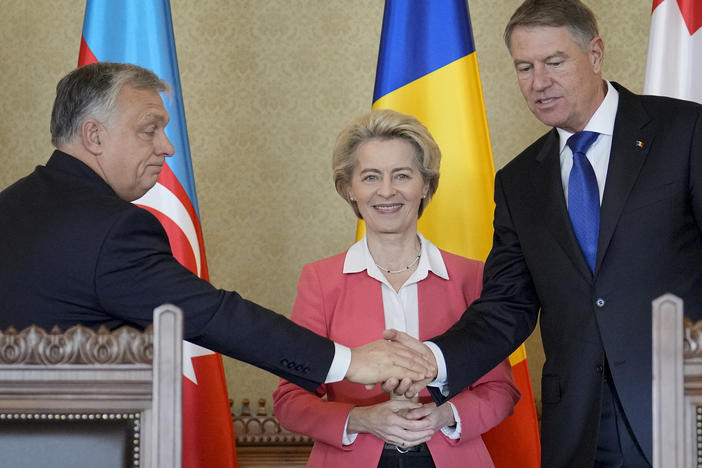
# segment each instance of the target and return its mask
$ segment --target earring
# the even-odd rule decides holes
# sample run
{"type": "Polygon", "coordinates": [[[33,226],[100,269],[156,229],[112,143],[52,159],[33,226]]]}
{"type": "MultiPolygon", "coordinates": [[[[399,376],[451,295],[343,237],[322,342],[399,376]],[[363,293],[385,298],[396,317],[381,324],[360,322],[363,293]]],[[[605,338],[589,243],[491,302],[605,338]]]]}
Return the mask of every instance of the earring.
{"type": "Polygon", "coordinates": [[[355,202],[356,201],[354,197],[350,195],[349,194],[349,199],[351,202],[355,202]]]}

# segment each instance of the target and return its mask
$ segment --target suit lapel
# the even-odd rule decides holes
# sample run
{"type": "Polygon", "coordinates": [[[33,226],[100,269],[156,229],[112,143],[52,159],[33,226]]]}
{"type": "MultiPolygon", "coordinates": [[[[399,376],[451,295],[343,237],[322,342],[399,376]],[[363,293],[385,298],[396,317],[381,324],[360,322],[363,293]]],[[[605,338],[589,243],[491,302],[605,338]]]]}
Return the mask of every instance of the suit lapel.
{"type": "Polygon", "coordinates": [[[619,93],[619,102],[615,124],[611,151],[600,217],[600,231],[598,241],[596,269],[598,269],[606,253],[626,201],[638,177],[654,138],[654,126],[645,126],[651,119],[635,95],[613,82],[619,93]]]}
{"type": "Polygon", "coordinates": [[[559,146],[559,139],[557,130],[553,129],[547,134],[543,145],[536,158],[537,164],[536,169],[533,174],[532,181],[538,207],[543,208],[541,215],[550,232],[580,272],[588,281],[592,281],[592,274],[575,237],[567,210],[560,171],[559,146]]]}

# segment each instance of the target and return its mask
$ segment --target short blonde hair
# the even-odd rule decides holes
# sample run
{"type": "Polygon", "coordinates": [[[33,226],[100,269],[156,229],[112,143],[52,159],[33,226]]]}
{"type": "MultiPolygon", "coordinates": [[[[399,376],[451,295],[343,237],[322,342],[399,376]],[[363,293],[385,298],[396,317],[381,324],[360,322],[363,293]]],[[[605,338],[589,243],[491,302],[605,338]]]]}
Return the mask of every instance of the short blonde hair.
{"type": "Polygon", "coordinates": [[[332,157],[332,164],[334,181],[337,192],[352,208],[359,219],[363,219],[358,209],[356,202],[351,200],[348,191],[351,181],[356,160],[356,151],[361,144],[374,139],[382,140],[401,139],[411,144],[415,151],[417,165],[424,182],[428,185],[428,191],[426,196],[419,205],[418,216],[422,214],[429,201],[438,188],[441,153],[437,144],[426,127],[414,116],[387,109],[374,110],[350,122],[341,132],[337,138],[332,157]]]}

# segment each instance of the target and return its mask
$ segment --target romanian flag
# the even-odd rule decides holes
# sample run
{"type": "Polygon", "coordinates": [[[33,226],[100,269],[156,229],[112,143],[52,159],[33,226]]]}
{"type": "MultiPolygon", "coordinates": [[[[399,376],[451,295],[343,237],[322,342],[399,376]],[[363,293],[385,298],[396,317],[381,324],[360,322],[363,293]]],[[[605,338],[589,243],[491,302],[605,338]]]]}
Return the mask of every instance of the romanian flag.
{"type": "MultiPolygon", "coordinates": [[[[153,213],[165,228],[175,257],[185,266],[203,279],[208,279],[208,273],[193,174],[172,24],[169,0],[87,0],[79,56],[79,66],[99,61],[132,63],[151,70],[170,84],[173,93],[164,96],[164,103],[171,119],[165,131],[175,148],[175,155],[166,161],[158,182],[145,196],[134,202],[153,213]]],[[[184,341],[183,365],[183,468],[232,468],[237,466],[233,428],[221,355],[184,341]]]]}
{"type": "MultiPolygon", "coordinates": [[[[387,108],[416,116],[429,130],[442,150],[440,187],[419,221],[418,230],[439,247],[466,257],[485,260],[492,244],[492,236],[494,167],[477,61],[466,0],[386,0],[376,78],[373,108],[387,108]]],[[[497,468],[538,468],[540,464],[540,447],[537,418],[523,344],[510,357],[516,383],[522,394],[514,414],[483,437],[497,468]]],[[[359,222],[359,235],[364,227],[359,222]]]]}
{"type": "Polygon", "coordinates": [[[648,55],[644,86],[644,93],[685,99],[702,103],[702,2],[698,0],[653,0],[648,55]]]}

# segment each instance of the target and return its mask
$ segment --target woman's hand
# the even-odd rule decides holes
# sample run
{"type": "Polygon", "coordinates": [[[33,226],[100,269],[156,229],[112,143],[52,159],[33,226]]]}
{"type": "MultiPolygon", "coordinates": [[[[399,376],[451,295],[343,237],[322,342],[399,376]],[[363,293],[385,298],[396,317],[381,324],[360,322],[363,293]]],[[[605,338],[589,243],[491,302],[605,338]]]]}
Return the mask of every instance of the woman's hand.
{"type": "Polygon", "coordinates": [[[421,410],[424,405],[407,400],[392,400],[375,405],[363,407],[354,407],[349,414],[347,433],[369,433],[388,443],[394,444],[401,447],[411,447],[428,441],[437,430],[432,427],[436,422],[429,418],[425,419],[416,417],[411,420],[403,415],[409,412],[421,410]]]}
{"type": "Polygon", "coordinates": [[[405,418],[409,420],[414,420],[426,422],[434,433],[444,427],[453,426],[456,424],[453,411],[450,404],[445,403],[438,407],[433,403],[428,403],[418,408],[411,409],[405,414],[405,418]]]}

